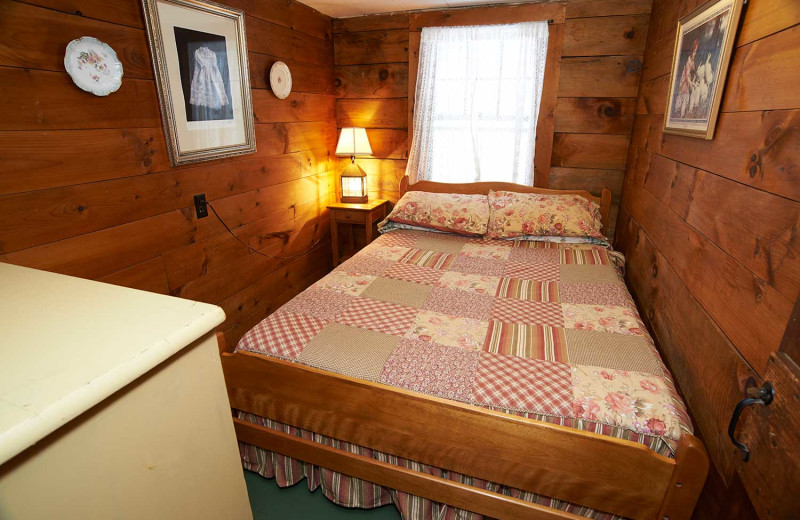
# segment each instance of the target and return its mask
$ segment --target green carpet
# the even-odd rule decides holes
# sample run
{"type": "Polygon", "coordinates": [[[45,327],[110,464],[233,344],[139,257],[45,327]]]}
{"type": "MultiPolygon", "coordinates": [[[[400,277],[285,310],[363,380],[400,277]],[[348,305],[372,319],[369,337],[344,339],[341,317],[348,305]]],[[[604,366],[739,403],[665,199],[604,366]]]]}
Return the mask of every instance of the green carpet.
{"type": "Polygon", "coordinates": [[[280,520],[284,519],[299,520],[314,520],[318,519],[333,520],[351,520],[355,519],[368,520],[397,520],[401,517],[394,505],[390,505],[370,510],[352,509],[339,506],[328,500],[318,488],[313,494],[308,491],[307,481],[303,480],[296,485],[288,488],[279,488],[274,479],[266,479],[255,473],[245,470],[245,478],[254,520],[280,520]]]}

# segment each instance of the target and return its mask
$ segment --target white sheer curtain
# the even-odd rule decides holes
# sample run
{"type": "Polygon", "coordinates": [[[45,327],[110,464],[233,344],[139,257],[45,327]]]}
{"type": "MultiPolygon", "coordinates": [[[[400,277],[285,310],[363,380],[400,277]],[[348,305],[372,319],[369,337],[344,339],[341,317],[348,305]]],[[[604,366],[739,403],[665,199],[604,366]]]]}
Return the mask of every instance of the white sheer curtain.
{"type": "Polygon", "coordinates": [[[548,22],[530,22],[506,25],[424,28],[422,32],[414,112],[413,138],[407,171],[412,180],[432,180],[441,182],[504,181],[532,185],[536,125],[539,112],[548,39],[548,22]]]}

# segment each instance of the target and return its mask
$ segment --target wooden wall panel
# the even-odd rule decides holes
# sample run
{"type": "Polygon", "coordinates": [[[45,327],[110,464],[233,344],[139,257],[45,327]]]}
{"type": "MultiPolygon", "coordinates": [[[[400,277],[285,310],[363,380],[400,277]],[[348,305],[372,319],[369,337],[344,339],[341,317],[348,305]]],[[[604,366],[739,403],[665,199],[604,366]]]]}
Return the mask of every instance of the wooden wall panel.
{"type": "Polygon", "coordinates": [[[408,31],[403,29],[394,29],[382,31],[348,32],[337,34],[335,41],[335,65],[353,65],[391,63],[406,63],[408,58],[408,31]]]}
{"type": "Polygon", "coordinates": [[[369,176],[370,196],[398,199],[397,182],[405,167],[410,145],[407,141],[414,93],[412,88],[402,84],[404,75],[413,88],[416,74],[416,56],[410,56],[422,26],[503,23],[522,12],[555,21],[553,26],[563,33],[556,85],[558,97],[552,123],[554,130],[536,138],[553,140],[552,157],[545,157],[553,173],[549,186],[598,189],[598,183],[608,181],[613,193],[612,215],[616,214],[635,109],[648,29],[651,0],[569,0],[562,2],[502,6],[365,16],[334,21],[337,94],[337,123],[339,127],[357,124],[366,127],[373,146],[374,159],[358,160],[369,176]],[[408,120],[401,122],[400,109],[408,109],[408,120]]]}
{"type": "Polygon", "coordinates": [[[336,73],[334,82],[337,96],[349,98],[392,98],[399,97],[406,98],[408,90],[408,64],[379,64],[373,65],[340,66],[336,68],[336,73]]]}
{"type": "Polygon", "coordinates": [[[635,100],[631,98],[575,98],[563,97],[557,101],[555,132],[580,133],[624,134],[629,135],[632,127],[635,105],[635,100]]]}
{"type": "Polygon", "coordinates": [[[559,91],[560,97],[636,97],[641,69],[641,56],[604,56],[602,57],[572,57],[562,59],[561,76],[559,91]]]}
{"type": "Polygon", "coordinates": [[[615,15],[625,15],[646,14],[650,14],[652,0],[606,0],[602,1],[594,0],[569,0],[567,4],[566,14],[567,18],[596,17],[615,15]]]}
{"type": "Polygon", "coordinates": [[[752,511],[739,500],[719,500],[742,489],[735,470],[740,462],[727,436],[727,425],[736,402],[741,399],[745,379],[762,375],[771,352],[777,351],[800,289],[800,254],[795,236],[800,225],[800,194],[796,182],[800,161],[800,111],[796,74],[800,67],[800,4],[792,0],[753,1],[746,11],[728,77],[714,140],[707,140],[664,134],[662,129],[677,20],[698,5],[699,1],[654,0],[627,162],[616,244],[628,257],[628,282],[690,407],[697,428],[705,442],[720,478],[710,480],[698,510],[699,517],[734,518],[741,511],[752,511]]]}
{"type": "Polygon", "coordinates": [[[572,18],[566,21],[562,56],[597,56],[643,54],[649,19],[649,14],[642,15],[612,16],[585,18],[572,18]]]}
{"type": "Polygon", "coordinates": [[[31,68],[61,72],[64,67],[63,57],[65,43],[85,35],[90,34],[113,47],[123,66],[125,78],[151,79],[153,75],[147,42],[141,39],[141,31],[136,29],[71,15],[9,0],[1,0],[0,5],[0,65],[31,68]],[[60,27],[58,32],[50,33],[42,30],[43,27],[56,27],[60,27]]]}
{"type": "Polygon", "coordinates": [[[0,0],[0,170],[0,261],[8,262],[222,305],[230,317],[221,327],[232,345],[247,329],[329,269],[329,228],[325,206],[335,193],[333,152],[337,136],[334,89],[333,20],[293,0],[231,0],[225,3],[245,10],[256,127],[257,153],[174,168],[169,166],[139,0],[121,0],[111,3],[98,0],[0,0]],[[126,76],[119,92],[99,98],[78,89],[63,70],[63,50],[70,40],[89,33],[111,43],[122,60],[126,76]],[[287,100],[278,100],[267,87],[268,69],[277,59],[289,63],[294,76],[294,91],[287,100]],[[263,253],[287,258],[266,258],[253,253],[229,235],[213,215],[199,221],[194,215],[192,195],[206,193],[207,197],[241,240],[263,253]]]}

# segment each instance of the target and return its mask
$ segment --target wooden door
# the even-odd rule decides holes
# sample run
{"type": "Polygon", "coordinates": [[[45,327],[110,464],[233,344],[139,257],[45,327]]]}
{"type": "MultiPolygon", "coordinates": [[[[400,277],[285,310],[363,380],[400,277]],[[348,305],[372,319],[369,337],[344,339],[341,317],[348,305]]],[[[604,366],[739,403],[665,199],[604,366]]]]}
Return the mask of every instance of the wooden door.
{"type": "Polygon", "coordinates": [[[750,449],[749,461],[739,463],[738,472],[751,501],[761,519],[800,519],[800,367],[797,362],[800,355],[800,297],[783,338],[780,350],[770,355],[762,383],[770,380],[775,390],[775,398],[769,406],[754,406],[744,418],[744,423],[739,429],[740,440],[750,449]]]}

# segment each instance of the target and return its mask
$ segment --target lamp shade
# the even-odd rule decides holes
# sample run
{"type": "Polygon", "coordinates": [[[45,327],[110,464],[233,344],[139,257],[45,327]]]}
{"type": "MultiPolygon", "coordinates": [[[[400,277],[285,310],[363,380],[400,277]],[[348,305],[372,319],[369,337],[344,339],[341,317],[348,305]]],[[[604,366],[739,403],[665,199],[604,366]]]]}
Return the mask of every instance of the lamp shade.
{"type": "Polygon", "coordinates": [[[372,155],[372,150],[368,140],[365,128],[353,127],[344,127],[341,131],[335,154],[338,156],[365,156],[372,155]]]}

